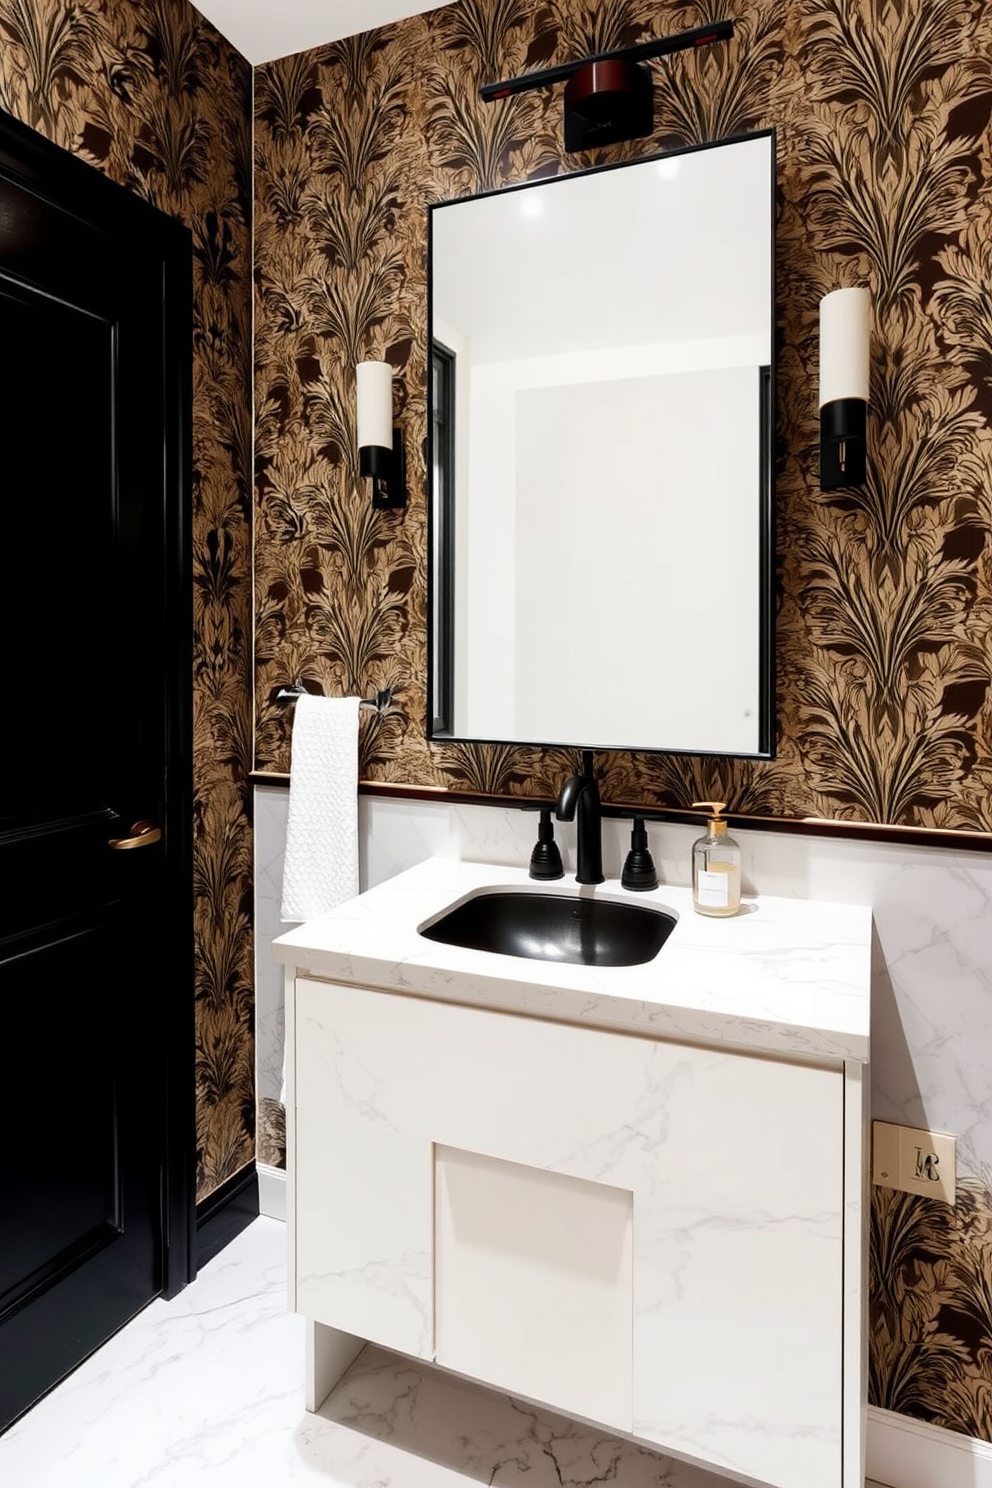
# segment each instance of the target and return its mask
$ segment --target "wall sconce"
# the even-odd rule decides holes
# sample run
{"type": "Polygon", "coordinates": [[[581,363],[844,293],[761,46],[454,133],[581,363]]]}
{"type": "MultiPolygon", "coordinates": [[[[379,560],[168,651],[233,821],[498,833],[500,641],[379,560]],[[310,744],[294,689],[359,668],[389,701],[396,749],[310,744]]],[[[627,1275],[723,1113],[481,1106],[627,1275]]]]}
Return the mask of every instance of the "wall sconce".
{"type": "Polygon", "coordinates": [[[844,288],[828,293],[820,302],[819,339],[820,361],[819,396],[820,420],[820,485],[823,490],[857,486],[866,479],[866,412],[869,395],[870,297],[868,288],[844,288]]]}
{"type": "Polygon", "coordinates": [[[401,510],[406,505],[405,458],[401,432],[393,423],[392,394],[392,369],[389,363],[381,361],[364,361],[356,365],[357,434],[360,474],[372,480],[372,505],[375,510],[401,510]]]}

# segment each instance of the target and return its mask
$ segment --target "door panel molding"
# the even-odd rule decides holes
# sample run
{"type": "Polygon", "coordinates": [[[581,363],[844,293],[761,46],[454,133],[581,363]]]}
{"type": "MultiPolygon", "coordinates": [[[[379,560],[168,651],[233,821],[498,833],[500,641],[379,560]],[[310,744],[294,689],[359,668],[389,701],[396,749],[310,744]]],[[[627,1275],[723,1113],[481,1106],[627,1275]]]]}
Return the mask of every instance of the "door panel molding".
{"type": "Polygon", "coordinates": [[[121,1232],[120,1224],[107,1221],[90,1229],[0,1296],[0,1324],[6,1322],[9,1317],[51,1288],[98,1252],[113,1242],[121,1232]]]}
{"type": "Polygon", "coordinates": [[[56,833],[70,833],[92,829],[103,829],[112,822],[117,820],[117,814],[108,806],[103,805],[68,816],[63,815],[44,817],[17,827],[0,826],[0,846],[56,833]]]}

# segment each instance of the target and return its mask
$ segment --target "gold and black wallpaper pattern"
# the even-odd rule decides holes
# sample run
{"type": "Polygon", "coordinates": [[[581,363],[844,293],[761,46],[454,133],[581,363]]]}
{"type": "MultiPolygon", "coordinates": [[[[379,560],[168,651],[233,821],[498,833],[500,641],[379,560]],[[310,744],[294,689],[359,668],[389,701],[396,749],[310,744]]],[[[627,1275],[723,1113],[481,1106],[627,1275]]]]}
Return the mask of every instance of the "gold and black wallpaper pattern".
{"type": "Polygon", "coordinates": [[[992,1441],[992,1170],[981,1176],[958,1178],[956,1206],[881,1188],[874,1189],[871,1219],[869,1395],[872,1404],[986,1441],[992,1441]]]}
{"type": "Polygon", "coordinates": [[[326,693],[393,687],[394,709],[364,726],[362,774],[373,780],[524,795],[551,794],[567,766],[551,750],[428,744],[425,738],[425,501],[426,208],[431,202],[591,163],[773,126],[778,130],[778,758],[762,763],[611,752],[596,760],[605,800],[675,808],[716,796],[744,815],[828,818],[969,832],[992,832],[992,373],[988,282],[992,261],[992,6],[985,0],[933,0],[923,7],[884,0],[755,0],[742,10],[732,42],[657,63],[656,136],[587,157],[562,154],[560,89],[486,105],[477,98],[480,82],[719,18],[719,1],[458,0],[442,10],[260,68],[256,84],[257,384],[257,766],[280,771],[288,766],[288,715],[268,700],[276,685],[297,676],[326,693]],[[874,302],[870,476],[860,491],[818,490],[817,302],[832,287],[868,283],[874,302]],[[401,516],[372,514],[354,462],[352,365],[370,354],[392,362],[410,462],[411,508],[401,516]]]}
{"type": "MultiPolygon", "coordinates": [[[[992,55],[992,0],[748,0],[455,0],[454,5],[257,69],[255,113],[256,349],[256,765],[265,771],[289,768],[289,717],[269,699],[292,677],[327,695],[393,688],[390,712],[362,720],[362,776],[376,781],[525,796],[552,796],[574,761],[548,749],[429,744],[426,738],[426,208],[432,202],[582,166],[774,126],[778,137],[778,757],[765,763],[613,752],[596,758],[605,800],[675,808],[712,797],[753,816],[819,817],[975,833],[992,831],[992,55]],[[560,89],[482,105],[479,84],[728,16],[738,22],[733,42],[656,63],[656,135],[587,157],[563,155],[560,89]],[[868,284],[874,303],[869,477],[860,491],[821,492],[818,485],[817,318],[821,295],[846,284],[868,284]],[[408,455],[410,508],[401,514],[373,514],[354,456],[353,363],[370,355],[391,361],[408,455]]],[[[873,1217],[872,1400],[992,1441],[992,1185],[987,1174],[965,1178],[957,1210],[877,1192],[873,1217]]]]}
{"type": "Polygon", "coordinates": [[[250,67],[185,0],[0,0],[0,107],[191,227],[194,243],[193,409],[194,735],[195,882],[192,897],[196,946],[197,1192],[201,1199],[254,1158],[250,804],[247,784],[252,755],[250,523],[251,406],[250,67]]]}

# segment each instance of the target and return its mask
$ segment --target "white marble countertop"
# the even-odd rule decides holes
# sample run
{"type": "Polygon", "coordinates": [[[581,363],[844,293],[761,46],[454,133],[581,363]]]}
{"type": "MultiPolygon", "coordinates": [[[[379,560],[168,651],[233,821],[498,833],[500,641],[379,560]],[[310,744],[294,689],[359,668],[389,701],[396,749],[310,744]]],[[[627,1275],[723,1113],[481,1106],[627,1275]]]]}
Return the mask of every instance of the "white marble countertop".
{"type": "Polygon", "coordinates": [[[652,892],[632,894],[614,880],[594,887],[577,885],[570,876],[552,883],[533,882],[524,870],[434,857],[274,940],[274,958],[314,977],[573,1023],[809,1059],[867,1061],[869,1039],[871,910],[864,906],[762,897],[744,901],[739,915],[719,920],[694,913],[689,889],[665,885],[652,892]],[[675,928],[654,961],[631,967],[608,968],[547,962],[455,947],[427,940],[417,930],[480,890],[497,888],[601,898],[657,906],[678,918],[675,928]]]}

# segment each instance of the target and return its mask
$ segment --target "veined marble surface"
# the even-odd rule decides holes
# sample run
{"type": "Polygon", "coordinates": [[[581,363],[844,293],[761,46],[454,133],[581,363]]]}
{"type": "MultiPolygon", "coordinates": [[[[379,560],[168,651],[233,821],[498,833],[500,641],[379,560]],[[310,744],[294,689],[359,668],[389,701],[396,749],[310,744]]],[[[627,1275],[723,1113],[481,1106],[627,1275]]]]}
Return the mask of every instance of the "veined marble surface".
{"type": "Polygon", "coordinates": [[[796,1057],[867,1060],[869,1035],[871,911],[863,906],[768,898],[745,902],[739,915],[719,920],[694,913],[689,889],[667,885],[648,894],[631,895],[616,881],[581,887],[569,882],[535,883],[524,870],[434,857],[274,941],[275,959],[321,976],[452,1001],[609,1028],[652,1033],[681,1040],[717,1042],[743,1049],[796,1057]],[[477,891],[493,887],[651,904],[675,914],[678,923],[656,960],[636,967],[601,968],[537,961],[463,949],[425,940],[417,930],[477,891]]]}
{"type": "Polygon", "coordinates": [[[285,1230],[278,1221],[259,1219],[206,1267],[196,1282],[170,1303],[155,1302],[0,1439],[0,1481],[8,1488],[251,1488],[469,1488],[479,1484],[505,1488],[727,1488],[726,1480],[375,1348],[366,1348],[317,1415],[303,1410],[303,1319],[285,1313],[285,1230]]]}

